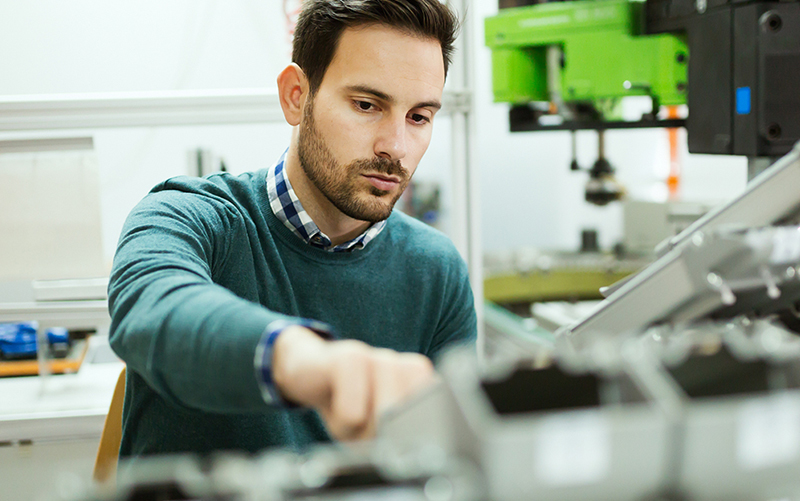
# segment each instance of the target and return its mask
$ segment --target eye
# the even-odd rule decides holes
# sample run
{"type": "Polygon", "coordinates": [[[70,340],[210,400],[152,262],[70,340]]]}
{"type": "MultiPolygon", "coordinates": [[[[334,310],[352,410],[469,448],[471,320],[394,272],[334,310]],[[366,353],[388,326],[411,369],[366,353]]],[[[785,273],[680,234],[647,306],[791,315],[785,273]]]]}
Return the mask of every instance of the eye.
{"type": "Polygon", "coordinates": [[[362,111],[369,111],[373,109],[374,109],[374,105],[371,103],[367,101],[355,100],[354,103],[357,108],[362,111]]]}
{"type": "Polygon", "coordinates": [[[420,125],[425,124],[430,122],[430,118],[424,115],[417,113],[412,113],[410,116],[411,121],[415,123],[420,125]]]}

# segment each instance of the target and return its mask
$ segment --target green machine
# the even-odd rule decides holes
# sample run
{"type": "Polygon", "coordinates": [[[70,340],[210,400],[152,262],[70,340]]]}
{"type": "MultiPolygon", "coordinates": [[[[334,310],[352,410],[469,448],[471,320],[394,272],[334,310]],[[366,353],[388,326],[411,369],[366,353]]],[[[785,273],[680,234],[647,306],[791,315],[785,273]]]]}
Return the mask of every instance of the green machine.
{"type": "MultiPolygon", "coordinates": [[[[688,50],[684,33],[645,34],[645,2],[633,0],[572,0],[501,9],[496,16],[485,19],[485,44],[492,49],[492,77],[494,101],[512,104],[509,119],[511,131],[577,130],[582,129],[597,130],[599,135],[598,159],[592,167],[586,189],[586,200],[599,206],[621,197],[625,190],[613,178],[613,170],[603,154],[604,130],[617,128],[682,126],[683,120],[658,118],[660,105],[685,105],[687,97],[688,50]],[[621,99],[628,96],[648,96],[652,101],[652,109],[639,120],[631,122],[621,120],[621,99]]],[[[501,273],[487,277],[484,284],[485,297],[502,304],[516,306],[533,301],[572,298],[596,298],[598,288],[609,284],[635,270],[635,266],[613,271],[564,268],[546,273],[501,273]]],[[[575,136],[573,132],[573,170],[577,170],[575,136]]]]}
{"type": "MultiPolygon", "coordinates": [[[[800,77],[800,0],[576,0],[541,3],[548,0],[499,0],[501,5],[523,6],[501,10],[497,16],[485,20],[486,43],[492,50],[495,101],[512,103],[510,118],[511,131],[604,129],[636,127],[686,127],[688,150],[692,153],[738,155],[767,160],[786,155],[800,139],[800,94],[796,88],[800,77]],[[686,104],[690,113],[684,121],[666,122],[652,112],[639,121],[621,122],[616,105],[623,96],[650,95],[657,113],[659,105],[686,104]]],[[[757,171],[761,162],[756,161],[752,167],[757,171]]]]}
{"type": "Polygon", "coordinates": [[[485,41],[492,51],[492,69],[494,100],[524,106],[532,111],[533,115],[518,111],[511,114],[511,130],[537,130],[537,125],[529,122],[538,115],[556,112],[564,118],[561,129],[616,128],[611,122],[618,118],[619,99],[628,96],[648,96],[653,99],[653,114],[645,117],[637,126],[662,126],[671,124],[658,122],[656,114],[660,105],[686,104],[688,49],[683,36],[668,34],[644,35],[643,1],[630,0],[578,0],[546,3],[525,7],[502,9],[499,14],[485,20],[485,41]],[[592,125],[597,121],[605,122],[602,127],[592,125]]]}
{"type": "Polygon", "coordinates": [[[604,154],[604,133],[606,129],[646,127],[680,127],[686,120],[670,117],[665,119],[658,116],[661,105],[686,104],[687,84],[688,48],[683,34],[645,34],[645,2],[637,0],[575,0],[552,2],[501,10],[499,15],[485,19],[485,39],[492,52],[492,70],[494,101],[512,103],[509,119],[510,131],[573,130],[571,170],[581,170],[577,162],[576,129],[598,130],[598,159],[590,169],[585,195],[588,202],[601,206],[621,198],[626,192],[613,176],[614,171],[604,154]],[[628,96],[648,96],[652,103],[651,111],[636,121],[621,121],[621,99],[628,96]]]}

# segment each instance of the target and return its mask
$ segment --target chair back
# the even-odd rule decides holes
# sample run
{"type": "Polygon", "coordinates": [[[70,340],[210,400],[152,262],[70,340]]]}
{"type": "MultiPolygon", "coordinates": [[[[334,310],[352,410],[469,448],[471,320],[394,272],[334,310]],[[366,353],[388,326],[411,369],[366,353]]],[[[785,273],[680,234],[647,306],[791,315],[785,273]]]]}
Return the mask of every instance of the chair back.
{"type": "Polygon", "coordinates": [[[122,430],[122,415],[126,381],[126,368],[123,368],[118,379],[112,398],[109,410],[105,420],[93,472],[93,479],[99,483],[107,483],[115,481],[122,430]]]}

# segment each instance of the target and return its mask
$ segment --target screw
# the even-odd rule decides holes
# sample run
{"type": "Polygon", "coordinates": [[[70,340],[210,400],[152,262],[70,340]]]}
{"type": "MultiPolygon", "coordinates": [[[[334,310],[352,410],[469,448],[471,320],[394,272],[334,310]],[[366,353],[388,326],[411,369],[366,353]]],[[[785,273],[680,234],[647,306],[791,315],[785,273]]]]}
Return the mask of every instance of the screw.
{"type": "Polygon", "coordinates": [[[679,63],[684,63],[686,60],[686,54],[682,53],[677,53],[676,57],[676,61],[679,63]]]}
{"type": "Polygon", "coordinates": [[[782,18],[776,13],[772,11],[768,11],[762,15],[759,21],[763,29],[770,32],[778,32],[782,27],[782,18]]]}
{"type": "Polygon", "coordinates": [[[677,83],[676,88],[679,92],[684,92],[686,89],[686,83],[682,82],[678,82],[680,83],[677,83]]]}
{"type": "Polygon", "coordinates": [[[782,131],[778,123],[773,123],[768,126],[767,131],[767,135],[769,139],[780,139],[782,131]]]}

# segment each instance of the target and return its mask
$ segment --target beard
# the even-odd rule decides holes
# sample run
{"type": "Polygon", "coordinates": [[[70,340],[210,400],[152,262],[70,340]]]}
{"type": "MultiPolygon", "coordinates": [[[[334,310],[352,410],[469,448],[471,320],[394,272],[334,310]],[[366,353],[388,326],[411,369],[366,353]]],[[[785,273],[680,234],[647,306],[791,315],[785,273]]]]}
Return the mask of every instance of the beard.
{"type": "Polygon", "coordinates": [[[410,175],[398,160],[392,160],[380,157],[356,160],[344,165],[338,163],[317,129],[313,116],[313,98],[310,98],[304,112],[304,122],[299,131],[298,146],[298,155],[300,164],[306,176],[311,182],[339,211],[353,219],[375,223],[387,219],[391,213],[395,204],[409,183],[410,175]],[[377,173],[399,177],[400,181],[396,193],[386,200],[392,192],[381,190],[370,184],[367,188],[362,187],[364,180],[363,173],[377,173]]]}

